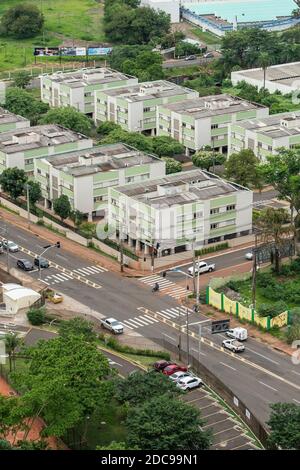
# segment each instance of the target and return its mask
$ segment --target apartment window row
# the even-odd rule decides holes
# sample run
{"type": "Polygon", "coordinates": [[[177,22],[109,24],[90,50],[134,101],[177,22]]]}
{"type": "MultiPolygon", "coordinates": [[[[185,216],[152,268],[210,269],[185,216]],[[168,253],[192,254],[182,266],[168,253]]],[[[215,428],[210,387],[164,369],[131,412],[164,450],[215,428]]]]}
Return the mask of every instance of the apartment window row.
{"type": "Polygon", "coordinates": [[[104,182],[95,183],[94,185],[94,189],[99,189],[104,188],[111,187],[119,185],[119,179],[114,179],[116,180],[102,181],[104,182]]]}
{"type": "Polygon", "coordinates": [[[126,177],[125,180],[126,185],[127,183],[138,182],[146,180],[150,178],[150,174],[148,173],[140,175],[126,177]]]}
{"type": "Polygon", "coordinates": [[[159,118],[170,122],[171,121],[171,117],[164,115],[160,113],[159,114],[159,118]]]}
{"type": "Polygon", "coordinates": [[[103,100],[102,100],[99,98],[97,98],[97,103],[98,103],[102,104],[107,105],[107,101],[103,100]]]}
{"type": "Polygon", "coordinates": [[[221,207],[210,209],[210,214],[213,215],[225,212],[232,211],[236,209],[236,205],[234,204],[230,204],[232,205],[227,205],[225,211],[225,207],[221,207]]]}
{"type": "Polygon", "coordinates": [[[190,130],[195,130],[195,126],[193,125],[188,124],[184,122],[183,121],[182,126],[183,128],[192,129],[190,130]]]}
{"type": "Polygon", "coordinates": [[[159,127],[159,129],[163,130],[163,131],[171,133],[169,132],[171,132],[171,128],[164,127],[164,126],[160,124],[159,127]]]}
{"type": "Polygon", "coordinates": [[[117,111],[120,112],[128,114],[128,109],[120,107],[121,106],[117,106],[117,111]]]}
{"type": "Polygon", "coordinates": [[[143,120],[145,124],[148,123],[156,123],[156,119],[154,118],[146,118],[143,120]]]}
{"type": "Polygon", "coordinates": [[[235,219],[231,219],[223,222],[215,223],[210,224],[210,229],[213,230],[220,228],[222,228],[228,226],[235,225],[236,221],[235,219]]]}
{"type": "Polygon", "coordinates": [[[118,122],[125,124],[129,123],[128,122],[126,119],[122,118],[118,118],[118,122]]]}
{"type": "Polygon", "coordinates": [[[211,126],[211,130],[216,129],[218,129],[219,125],[217,124],[212,124],[211,126]]]}
{"type": "Polygon", "coordinates": [[[108,199],[108,197],[106,196],[97,196],[93,198],[94,202],[96,202],[107,201],[108,199]]]}
{"type": "Polygon", "coordinates": [[[32,158],[28,159],[25,159],[25,165],[30,165],[34,163],[34,159],[32,158]]]}
{"type": "Polygon", "coordinates": [[[156,109],[156,107],[146,107],[144,108],[143,109],[144,114],[146,112],[154,112],[156,109]]]}

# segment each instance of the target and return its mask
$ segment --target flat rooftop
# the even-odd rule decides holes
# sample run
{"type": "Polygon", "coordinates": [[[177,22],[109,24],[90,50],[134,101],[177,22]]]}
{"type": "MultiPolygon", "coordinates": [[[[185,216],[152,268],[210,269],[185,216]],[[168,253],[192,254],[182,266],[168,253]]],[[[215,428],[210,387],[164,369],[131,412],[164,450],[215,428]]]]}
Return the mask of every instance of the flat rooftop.
{"type": "Polygon", "coordinates": [[[82,69],[75,71],[63,73],[64,72],[56,72],[46,77],[55,82],[63,84],[71,88],[75,88],[84,87],[89,85],[102,84],[124,80],[134,77],[122,73],[109,68],[101,67],[92,69],[90,68],[82,69]]]}
{"type": "Polygon", "coordinates": [[[263,118],[253,119],[248,119],[247,121],[239,122],[238,126],[251,131],[271,138],[276,139],[289,136],[298,135],[300,134],[300,111],[296,111],[294,112],[282,113],[263,118]],[[282,121],[286,121],[287,126],[282,125],[282,121]]]}
{"type": "Polygon", "coordinates": [[[82,140],[88,140],[89,137],[74,131],[64,128],[61,126],[53,124],[48,124],[46,125],[42,125],[19,129],[2,133],[0,135],[0,151],[7,154],[11,154],[19,152],[23,152],[28,150],[70,143],[82,140]]]}
{"type": "Polygon", "coordinates": [[[25,118],[19,115],[14,114],[5,109],[1,107],[0,108],[0,125],[3,124],[7,124],[21,122],[27,122],[29,121],[25,118]]]}
{"type": "MultiPolygon", "coordinates": [[[[291,63],[278,65],[268,67],[266,71],[266,81],[273,82],[280,84],[283,84],[287,86],[298,86],[299,89],[299,84],[294,85],[295,80],[300,79],[300,62],[291,63]]],[[[264,81],[264,73],[262,68],[257,68],[253,69],[243,70],[235,72],[247,78],[251,78],[260,81],[264,81]]]]}
{"type": "Polygon", "coordinates": [[[129,102],[133,102],[142,101],[146,100],[174,96],[184,94],[196,93],[196,91],[185,87],[180,86],[168,81],[162,80],[158,80],[160,81],[144,82],[136,85],[118,88],[110,90],[102,90],[108,96],[121,98],[129,102]]]}
{"type": "Polygon", "coordinates": [[[249,191],[248,189],[233,183],[223,180],[217,176],[205,171],[197,169],[167,176],[159,179],[125,185],[117,188],[117,191],[137,201],[151,206],[168,207],[179,205],[189,204],[193,202],[199,202],[218,197],[224,195],[228,195],[242,190],[249,191]]]}
{"type": "Polygon", "coordinates": [[[100,145],[89,149],[65,153],[60,155],[52,156],[43,159],[50,163],[55,168],[73,176],[78,177],[101,172],[107,172],[129,167],[137,166],[145,164],[157,163],[161,160],[153,155],[141,152],[132,147],[122,143],[118,143],[114,144],[100,145]]]}
{"type": "Polygon", "coordinates": [[[222,94],[218,95],[213,95],[204,97],[200,97],[195,99],[166,105],[161,105],[162,107],[174,112],[192,117],[195,119],[199,119],[212,116],[226,114],[241,112],[266,107],[259,104],[247,101],[237,97],[226,94],[222,94]]]}

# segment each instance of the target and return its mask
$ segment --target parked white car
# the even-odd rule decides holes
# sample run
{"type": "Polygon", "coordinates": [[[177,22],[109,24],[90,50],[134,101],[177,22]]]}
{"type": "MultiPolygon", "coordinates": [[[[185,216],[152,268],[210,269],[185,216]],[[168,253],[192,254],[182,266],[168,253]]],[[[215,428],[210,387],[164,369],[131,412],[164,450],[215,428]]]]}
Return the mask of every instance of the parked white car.
{"type": "MultiPolygon", "coordinates": [[[[211,263],[211,264],[206,263],[208,262],[201,261],[195,264],[195,274],[202,274],[207,272],[211,272],[215,270],[215,264],[211,263]]],[[[194,274],[194,270],[192,265],[189,269],[188,267],[188,272],[191,276],[192,275],[194,274]]]]}
{"type": "Polygon", "coordinates": [[[191,374],[188,372],[187,372],[180,371],[176,372],[170,376],[168,377],[174,382],[176,382],[186,377],[191,377],[191,374]]]}
{"type": "Polygon", "coordinates": [[[237,328],[230,329],[226,331],[226,335],[231,338],[235,339],[239,341],[243,341],[247,340],[248,336],[248,333],[246,329],[241,327],[235,327],[237,328]]]}
{"type": "Polygon", "coordinates": [[[3,243],[3,247],[6,251],[8,249],[9,252],[18,252],[19,250],[19,246],[17,244],[10,240],[4,240],[3,243]]]}
{"type": "Polygon", "coordinates": [[[247,252],[245,255],[245,259],[250,261],[253,260],[253,253],[251,252],[247,252]]]}
{"type": "Polygon", "coordinates": [[[238,352],[242,352],[245,350],[245,346],[240,342],[234,339],[229,339],[231,340],[225,340],[222,342],[222,346],[227,349],[235,353],[238,352]]]}
{"type": "Polygon", "coordinates": [[[123,333],[123,326],[120,322],[113,318],[106,318],[101,320],[101,325],[102,327],[107,329],[113,333],[115,334],[119,334],[123,333]]]}
{"type": "Polygon", "coordinates": [[[201,378],[195,376],[191,376],[189,377],[185,377],[181,379],[177,382],[177,386],[182,390],[190,390],[198,387],[204,384],[201,378]]]}

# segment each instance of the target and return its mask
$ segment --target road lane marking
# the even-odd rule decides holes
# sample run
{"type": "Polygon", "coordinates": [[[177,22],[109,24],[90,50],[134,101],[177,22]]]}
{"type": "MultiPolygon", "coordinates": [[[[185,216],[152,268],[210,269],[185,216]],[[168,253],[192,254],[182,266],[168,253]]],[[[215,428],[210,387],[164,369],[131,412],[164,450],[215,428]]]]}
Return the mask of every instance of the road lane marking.
{"type": "MultiPolygon", "coordinates": [[[[214,349],[219,351],[226,355],[231,357],[247,366],[249,366],[258,370],[300,391],[300,386],[259,365],[253,362],[248,359],[235,354],[230,352],[225,351],[224,348],[209,340],[205,337],[201,335],[200,341],[214,349]]],[[[175,322],[165,318],[161,317],[160,313],[156,313],[147,308],[143,307],[139,307],[136,309],[151,316],[170,326],[176,330],[183,331],[183,327],[175,322]]],[[[199,335],[193,333],[189,333],[189,335],[199,341],[199,335]]]]}
{"type": "Polygon", "coordinates": [[[259,353],[252,349],[247,346],[247,350],[248,350],[259,356],[260,356],[269,361],[277,365],[279,365],[279,363],[275,361],[260,353],[259,353]]]}
{"type": "Polygon", "coordinates": [[[300,373],[296,371],[292,370],[291,372],[295,374],[300,376],[300,373]]]}
{"type": "Polygon", "coordinates": [[[198,354],[200,353],[201,355],[206,356],[206,354],[201,351],[197,350],[194,348],[190,349],[198,354]]]}
{"type": "Polygon", "coordinates": [[[293,398],[293,401],[300,405],[300,401],[296,399],[293,398]]]}
{"type": "Polygon", "coordinates": [[[271,386],[261,381],[259,381],[259,383],[272,390],[276,392],[278,392],[278,390],[271,386]]]}
{"type": "Polygon", "coordinates": [[[225,363],[220,361],[220,365],[221,364],[235,371],[237,370],[233,367],[225,363]]]}

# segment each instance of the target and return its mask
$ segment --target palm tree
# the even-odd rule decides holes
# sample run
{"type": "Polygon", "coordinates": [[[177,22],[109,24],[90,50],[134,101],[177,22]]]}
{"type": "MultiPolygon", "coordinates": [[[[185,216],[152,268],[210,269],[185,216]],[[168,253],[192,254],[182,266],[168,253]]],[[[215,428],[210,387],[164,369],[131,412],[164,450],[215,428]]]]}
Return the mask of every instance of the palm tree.
{"type": "Polygon", "coordinates": [[[268,53],[264,52],[260,54],[258,58],[258,64],[263,70],[264,74],[263,85],[263,89],[265,90],[266,79],[266,75],[267,69],[271,64],[271,59],[268,53]]]}
{"type": "Polygon", "coordinates": [[[5,343],[6,351],[9,357],[10,372],[12,372],[12,366],[14,363],[14,370],[15,368],[15,352],[16,348],[20,345],[21,341],[17,334],[12,332],[10,332],[6,334],[4,339],[5,343]]]}
{"type": "Polygon", "coordinates": [[[274,243],[274,256],[275,272],[279,274],[280,268],[280,263],[281,255],[280,250],[286,241],[290,239],[293,234],[293,230],[292,226],[288,221],[288,215],[285,209],[281,209],[267,208],[261,212],[256,221],[256,227],[260,230],[262,237],[262,241],[265,243],[274,243]]]}

